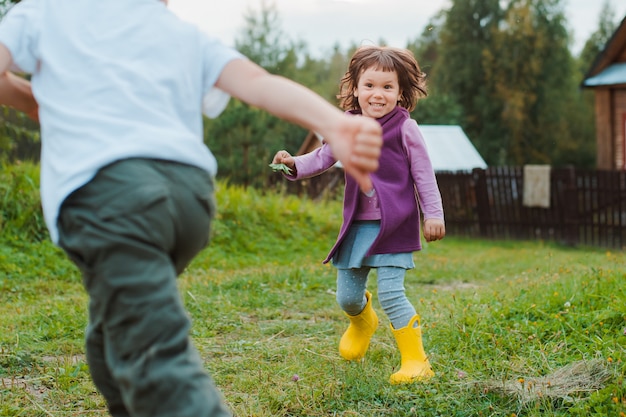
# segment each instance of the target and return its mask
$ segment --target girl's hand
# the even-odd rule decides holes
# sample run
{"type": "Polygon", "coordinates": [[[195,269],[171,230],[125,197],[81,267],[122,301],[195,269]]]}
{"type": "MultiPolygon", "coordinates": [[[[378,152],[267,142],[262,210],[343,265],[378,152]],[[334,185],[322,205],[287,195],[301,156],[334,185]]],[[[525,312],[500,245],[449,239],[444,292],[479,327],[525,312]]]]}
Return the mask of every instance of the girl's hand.
{"type": "Polygon", "coordinates": [[[424,229],[423,233],[425,238],[427,242],[430,242],[443,239],[445,235],[445,225],[443,220],[437,219],[426,219],[424,222],[424,229]]]}
{"type": "Polygon", "coordinates": [[[295,161],[293,157],[286,151],[282,150],[277,152],[272,161],[272,164],[283,164],[290,168],[293,171],[295,168],[295,161]]]}

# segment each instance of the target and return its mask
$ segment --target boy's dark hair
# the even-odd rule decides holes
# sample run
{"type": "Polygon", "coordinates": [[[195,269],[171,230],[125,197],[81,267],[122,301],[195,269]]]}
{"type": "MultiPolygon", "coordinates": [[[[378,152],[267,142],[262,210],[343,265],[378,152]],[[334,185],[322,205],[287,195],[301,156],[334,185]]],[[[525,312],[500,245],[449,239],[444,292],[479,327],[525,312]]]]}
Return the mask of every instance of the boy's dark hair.
{"type": "Polygon", "coordinates": [[[356,50],[351,59],[347,70],[340,83],[340,93],[337,97],[340,101],[340,106],[345,110],[352,110],[360,108],[357,97],[353,94],[356,89],[359,78],[364,71],[371,68],[388,72],[395,71],[398,76],[399,87],[401,92],[398,104],[410,111],[414,109],[419,99],[427,96],[425,79],[426,74],[422,72],[417,61],[414,56],[409,50],[384,46],[365,46],[356,50]]]}

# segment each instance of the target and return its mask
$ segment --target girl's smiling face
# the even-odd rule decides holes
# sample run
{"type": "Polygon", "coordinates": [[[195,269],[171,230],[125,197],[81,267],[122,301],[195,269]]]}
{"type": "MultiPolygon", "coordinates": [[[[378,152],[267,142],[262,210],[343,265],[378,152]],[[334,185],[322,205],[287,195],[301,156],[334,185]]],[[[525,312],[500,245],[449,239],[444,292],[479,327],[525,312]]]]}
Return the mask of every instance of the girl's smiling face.
{"type": "Polygon", "coordinates": [[[377,119],[383,117],[395,108],[401,96],[397,73],[396,71],[383,71],[372,67],[363,71],[360,75],[354,95],[357,99],[363,115],[369,117],[377,119]]]}

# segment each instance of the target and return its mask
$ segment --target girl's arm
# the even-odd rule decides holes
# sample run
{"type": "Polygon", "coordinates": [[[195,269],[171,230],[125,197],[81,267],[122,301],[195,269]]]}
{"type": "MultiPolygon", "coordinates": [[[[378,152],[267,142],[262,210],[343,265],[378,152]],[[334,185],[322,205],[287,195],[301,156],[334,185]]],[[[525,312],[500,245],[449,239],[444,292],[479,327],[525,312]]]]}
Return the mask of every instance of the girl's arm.
{"type": "Polygon", "coordinates": [[[347,115],[310,90],[284,77],[272,75],[254,63],[243,59],[235,59],[227,64],[218,79],[216,86],[230,95],[251,105],[262,109],[276,116],[321,134],[329,144],[335,157],[341,161],[346,172],[354,177],[364,191],[371,191],[372,185],[368,174],[378,169],[378,160],[382,143],[382,132],[379,123],[369,118],[347,115]]]}
{"type": "Polygon", "coordinates": [[[420,203],[424,216],[424,227],[423,233],[426,241],[432,241],[442,239],[445,235],[445,229],[444,216],[441,195],[437,184],[435,174],[428,153],[425,142],[416,122],[410,118],[403,126],[403,143],[405,147],[409,161],[411,174],[413,178],[419,198],[420,203]]]}
{"type": "Polygon", "coordinates": [[[335,165],[337,161],[333,155],[327,143],[306,154],[294,157],[284,150],[278,151],[274,157],[272,163],[283,163],[292,170],[291,175],[283,174],[286,178],[293,181],[316,176],[321,174],[335,165]]]}

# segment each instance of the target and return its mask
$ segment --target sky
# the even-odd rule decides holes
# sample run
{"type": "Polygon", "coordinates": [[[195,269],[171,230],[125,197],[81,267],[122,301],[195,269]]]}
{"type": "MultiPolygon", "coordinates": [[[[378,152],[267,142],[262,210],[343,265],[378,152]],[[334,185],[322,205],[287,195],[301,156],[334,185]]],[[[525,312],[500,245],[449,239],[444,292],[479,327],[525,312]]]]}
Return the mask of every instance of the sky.
{"type": "MultiPolygon", "coordinates": [[[[334,45],[339,44],[343,49],[351,44],[376,44],[383,38],[388,45],[404,48],[408,42],[420,36],[431,18],[439,11],[449,7],[451,0],[387,0],[383,2],[379,0],[265,0],[266,4],[274,4],[277,8],[283,31],[291,40],[305,40],[312,55],[319,57],[332,50],[334,45]]],[[[244,15],[249,10],[257,12],[262,8],[263,0],[225,0],[220,2],[207,0],[169,0],[169,8],[183,19],[192,22],[208,33],[219,38],[228,45],[234,46],[234,42],[245,26],[244,15]]],[[[573,37],[572,52],[578,55],[588,37],[598,28],[600,11],[605,1],[608,1],[615,13],[615,20],[618,25],[626,15],[626,4],[625,0],[564,0],[567,21],[573,37]]]]}

